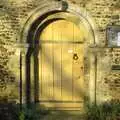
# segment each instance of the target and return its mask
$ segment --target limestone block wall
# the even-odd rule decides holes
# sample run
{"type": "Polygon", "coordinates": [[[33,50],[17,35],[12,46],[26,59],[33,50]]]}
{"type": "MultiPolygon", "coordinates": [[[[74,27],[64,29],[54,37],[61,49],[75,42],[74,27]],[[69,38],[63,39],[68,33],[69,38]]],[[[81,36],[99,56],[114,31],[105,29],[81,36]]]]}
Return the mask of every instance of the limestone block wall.
{"type": "MultiPolygon", "coordinates": [[[[20,48],[18,47],[20,42],[20,34],[23,27],[30,14],[31,14],[34,9],[43,3],[47,1],[51,1],[51,5],[53,0],[5,0],[0,0],[0,99],[12,100],[13,101],[19,102],[19,93],[20,71],[20,53],[20,48]]],[[[113,71],[111,68],[112,64],[120,64],[120,51],[119,47],[118,49],[105,48],[104,51],[98,50],[97,55],[97,61],[98,59],[97,68],[97,74],[96,91],[98,100],[100,99],[104,101],[104,100],[115,99],[120,99],[120,71],[113,71]]],[[[67,0],[74,4],[76,4],[81,8],[86,10],[89,14],[93,20],[96,27],[96,31],[97,37],[96,45],[99,47],[106,47],[107,40],[106,39],[106,27],[109,25],[120,25],[120,0],[67,0]]]]}

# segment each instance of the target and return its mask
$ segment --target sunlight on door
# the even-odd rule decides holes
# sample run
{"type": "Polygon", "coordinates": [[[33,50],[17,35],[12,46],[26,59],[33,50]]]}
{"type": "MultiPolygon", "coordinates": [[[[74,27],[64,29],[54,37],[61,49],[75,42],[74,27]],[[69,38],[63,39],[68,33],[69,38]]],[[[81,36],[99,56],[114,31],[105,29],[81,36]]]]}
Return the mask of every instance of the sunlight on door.
{"type": "Polygon", "coordinates": [[[59,20],[54,22],[53,22],[46,27],[42,32],[40,36],[40,43],[41,48],[39,54],[39,77],[40,91],[40,95],[39,97],[40,101],[59,101],[74,102],[83,101],[84,91],[84,43],[84,39],[85,33],[83,25],[81,25],[80,30],[74,23],[64,20],[59,20]]]}

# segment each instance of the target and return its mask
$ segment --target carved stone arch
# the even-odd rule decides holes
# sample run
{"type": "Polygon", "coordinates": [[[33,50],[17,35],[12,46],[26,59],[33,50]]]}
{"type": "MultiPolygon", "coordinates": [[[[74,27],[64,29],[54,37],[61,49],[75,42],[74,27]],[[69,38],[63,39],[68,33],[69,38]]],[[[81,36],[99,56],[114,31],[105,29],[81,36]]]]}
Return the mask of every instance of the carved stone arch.
{"type": "Polygon", "coordinates": [[[59,18],[64,17],[67,21],[67,16],[64,14],[68,13],[72,15],[73,15],[73,19],[75,20],[74,17],[75,17],[81,21],[73,21],[75,22],[73,23],[78,24],[77,22],[83,21],[81,22],[83,22],[85,26],[93,36],[93,40],[91,40],[90,44],[93,44],[98,43],[97,38],[97,34],[94,34],[97,32],[97,28],[96,28],[94,20],[92,18],[85,9],[81,8],[81,9],[76,5],[72,4],[69,2],[67,2],[68,8],[64,10],[63,5],[61,1],[59,2],[52,1],[54,2],[51,3],[47,2],[46,4],[46,2],[41,4],[41,6],[40,6],[31,12],[23,27],[21,31],[20,40],[21,43],[28,43],[27,38],[28,35],[30,30],[35,22],[36,24],[38,19],[40,24],[44,20],[45,20],[49,18],[50,16],[48,15],[52,15],[54,19],[55,15],[55,13],[57,13],[62,12],[61,16],[57,17],[59,18]]]}
{"type": "MultiPolygon", "coordinates": [[[[85,81],[89,83],[85,83],[92,86],[91,87],[89,86],[87,90],[89,90],[90,91],[86,94],[93,97],[90,97],[91,101],[94,101],[95,97],[94,88],[95,90],[95,75],[94,70],[90,71],[96,67],[90,68],[90,67],[94,61],[94,59],[92,60],[90,60],[90,56],[88,52],[90,44],[91,45],[97,44],[96,27],[95,29],[94,23],[91,18],[86,11],[87,10],[81,9],[79,7],[68,2],[61,1],[59,2],[55,2],[49,3],[49,2],[41,4],[41,6],[37,8],[31,13],[24,26],[24,27],[21,32],[20,42],[25,44],[27,43],[29,47],[28,48],[26,55],[26,64],[25,62],[26,68],[26,79],[25,77],[26,85],[26,102],[29,103],[31,102],[31,70],[32,64],[34,64],[38,65],[38,59],[39,45],[38,34],[42,32],[42,31],[46,26],[54,21],[62,19],[65,20],[72,22],[79,28],[80,24],[83,24],[84,28],[85,27],[87,35],[85,37],[85,61],[86,68],[85,68],[87,72],[85,72],[85,81]],[[31,59],[33,59],[33,62],[31,62],[31,59]]],[[[39,93],[38,78],[38,72],[36,72],[36,70],[38,71],[38,67],[33,66],[34,86],[34,97],[33,101],[37,102],[38,100],[39,93]]]]}

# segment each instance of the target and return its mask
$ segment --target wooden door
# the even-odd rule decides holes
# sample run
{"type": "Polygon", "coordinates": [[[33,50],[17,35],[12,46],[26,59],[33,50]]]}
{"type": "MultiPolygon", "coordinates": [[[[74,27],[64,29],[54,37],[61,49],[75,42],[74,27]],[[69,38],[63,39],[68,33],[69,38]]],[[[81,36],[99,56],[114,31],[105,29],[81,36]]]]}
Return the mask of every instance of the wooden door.
{"type": "Polygon", "coordinates": [[[78,29],[76,25],[74,23],[63,20],[59,20],[59,21],[54,22],[49,25],[45,28],[40,36],[41,44],[40,43],[39,60],[39,83],[40,93],[39,98],[40,102],[47,106],[49,106],[55,108],[62,108],[66,109],[75,108],[80,108],[83,102],[84,90],[84,58],[84,47],[82,30],[78,29]]]}

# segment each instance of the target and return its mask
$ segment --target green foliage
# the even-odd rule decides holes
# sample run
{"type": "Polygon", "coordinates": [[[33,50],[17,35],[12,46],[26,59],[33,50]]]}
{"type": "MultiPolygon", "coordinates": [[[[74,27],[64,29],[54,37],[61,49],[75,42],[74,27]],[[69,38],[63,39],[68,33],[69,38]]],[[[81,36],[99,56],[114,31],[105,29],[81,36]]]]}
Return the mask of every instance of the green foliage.
{"type": "Polygon", "coordinates": [[[11,118],[11,120],[39,120],[49,114],[51,112],[47,109],[44,108],[46,107],[36,104],[38,105],[34,104],[30,104],[29,106],[23,105],[22,104],[22,109],[20,109],[20,105],[18,104],[9,104],[5,103],[7,104],[1,104],[0,107],[0,119],[2,120],[6,119],[11,118]]]}
{"type": "Polygon", "coordinates": [[[86,108],[86,115],[85,113],[86,120],[119,120],[120,118],[120,102],[118,101],[109,101],[111,102],[106,102],[102,104],[98,105],[92,104],[93,105],[88,104],[86,108]]]}
{"type": "Polygon", "coordinates": [[[19,119],[17,120],[39,120],[45,116],[49,114],[50,111],[45,109],[43,106],[37,106],[37,108],[35,104],[31,104],[29,107],[23,106],[21,111],[19,113],[19,119]]]}
{"type": "Polygon", "coordinates": [[[19,118],[17,119],[21,120],[25,120],[25,116],[23,111],[22,110],[19,114],[19,118]]]}

